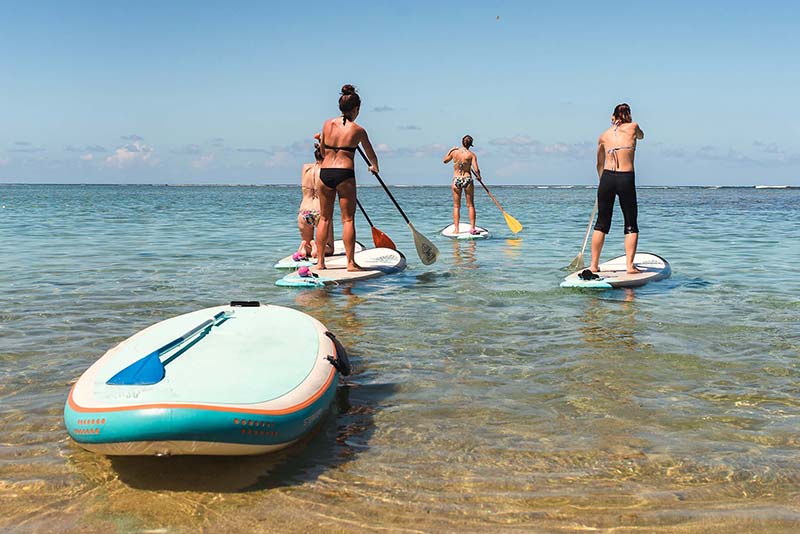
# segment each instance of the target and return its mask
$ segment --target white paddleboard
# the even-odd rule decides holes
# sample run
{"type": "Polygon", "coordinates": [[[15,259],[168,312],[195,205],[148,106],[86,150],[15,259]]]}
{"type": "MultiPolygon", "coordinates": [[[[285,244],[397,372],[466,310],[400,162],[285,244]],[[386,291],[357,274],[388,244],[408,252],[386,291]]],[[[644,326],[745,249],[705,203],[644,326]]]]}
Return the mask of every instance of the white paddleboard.
{"type": "MultiPolygon", "coordinates": [[[[317,260],[315,259],[310,259],[295,261],[292,258],[292,254],[278,261],[274,266],[275,269],[297,269],[303,266],[311,266],[316,264],[317,260]]],[[[334,253],[329,258],[346,255],[345,254],[344,244],[342,240],[336,240],[334,243],[334,253]]],[[[355,251],[358,252],[366,249],[360,242],[356,241],[355,246],[355,251]]]]}
{"type": "Polygon", "coordinates": [[[399,272],[406,268],[406,259],[402,253],[388,248],[372,248],[355,253],[355,262],[365,270],[352,272],[346,270],[346,258],[342,256],[326,258],[326,269],[319,271],[311,269],[311,276],[302,276],[297,272],[291,273],[276,281],[276,286],[287,287],[321,287],[338,283],[362,280],[399,272]]]}
{"type": "Polygon", "coordinates": [[[454,224],[449,225],[441,230],[441,235],[452,239],[463,240],[467,240],[486,239],[490,237],[490,233],[487,229],[477,226],[474,228],[479,232],[475,235],[470,233],[471,226],[467,223],[460,223],[457,231],[454,224]]]}
{"type": "Polygon", "coordinates": [[[646,253],[637,253],[634,257],[634,266],[642,273],[628,274],[626,264],[626,256],[622,255],[599,265],[600,271],[595,273],[599,277],[591,280],[580,279],[579,275],[583,270],[570,274],[559,286],[563,288],[584,288],[603,289],[633,287],[641,286],[649,282],[668,278],[671,273],[671,268],[668,262],[663,258],[654,254],[646,253]]]}

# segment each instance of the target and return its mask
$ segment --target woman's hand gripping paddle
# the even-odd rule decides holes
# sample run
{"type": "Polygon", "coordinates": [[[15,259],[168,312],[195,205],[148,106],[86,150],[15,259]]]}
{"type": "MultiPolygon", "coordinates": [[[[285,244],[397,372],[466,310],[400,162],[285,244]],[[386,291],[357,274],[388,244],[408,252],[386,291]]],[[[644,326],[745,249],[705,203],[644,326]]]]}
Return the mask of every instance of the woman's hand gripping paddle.
{"type": "MultiPolygon", "coordinates": [[[[415,229],[378,173],[372,173],[374,175],[406,222],[412,233],[418,255],[423,264],[429,265],[435,262],[439,256],[439,251],[435,245],[423,235],[415,229]]],[[[359,145],[357,149],[368,166],[372,165],[359,145]]]]}

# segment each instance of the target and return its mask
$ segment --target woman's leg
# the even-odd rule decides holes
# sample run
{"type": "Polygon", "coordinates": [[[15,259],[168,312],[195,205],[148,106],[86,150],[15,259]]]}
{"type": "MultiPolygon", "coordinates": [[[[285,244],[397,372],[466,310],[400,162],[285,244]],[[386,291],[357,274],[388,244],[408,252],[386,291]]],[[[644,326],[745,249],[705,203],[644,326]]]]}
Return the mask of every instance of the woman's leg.
{"type": "Polygon", "coordinates": [[[476,225],[476,214],[474,206],[474,182],[468,185],[465,189],[466,193],[466,203],[468,210],[470,222],[470,230],[474,229],[476,225]]]}
{"type": "Polygon", "coordinates": [[[616,191],[614,180],[612,175],[608,175],[604,172],[600,180],[597,192],[598,214],[592,237],[591,246],[591,259],[589,269],[594,272],[599,271],[599,261],[606,235],[610,230],[616,191]]]}
{"type": "Polygon", "coordinates": [[[357,194],[355,178],[345,180],[337,186],[342,222],[342,238],[344,243],[347,261],[347,271],[354,271],[361,270],[361,267],[357,265],[354,258],[356,234],[354,220],[356,205],[356,196],[357,194]]]}
{"type": "Polygon", "coordinates": [[[453,218],[454,230],[457,234],[458,232],[460,220],[461,189],[454,184],[452,185],[453,199],[453,218]]]}
{"type": "Polygon", "coordinates": [[[297,252],[307,257],[311,257],[313,253],[313,248],[312,244],[314,240],[314,227],[306,222],[305,218],[301,215],[299,215],[297,220],[301,238],[301,242],[297,252]]]}
{"type": "MultiPolygon", "coordinates": [[[[317,191],[320,203],[320,219],[317,226],[316,237],[316,245],[317,251],[324,251],[328,235],[332,226],[331,220],[333,213],[335,200],[337,191],[328,187],[323,184],[319,184],[317,191]]],[[[325,269],[325,254],[318,254],[317,270],[325,269]]]]}

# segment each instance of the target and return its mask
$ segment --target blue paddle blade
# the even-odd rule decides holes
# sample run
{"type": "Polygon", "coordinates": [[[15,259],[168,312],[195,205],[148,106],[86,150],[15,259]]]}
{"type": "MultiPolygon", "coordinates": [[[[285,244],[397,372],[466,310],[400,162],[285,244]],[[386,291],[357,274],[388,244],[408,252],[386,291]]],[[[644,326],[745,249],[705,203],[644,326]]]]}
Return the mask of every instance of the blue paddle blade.
{"type": "Polygon", "coordinates": [[[159,357],[160,351],[156,350],[122,370],[109,379],[105,384],[114,385],[149,385],[156,384],[164,378],[165,374],[165,369],[159,357]]]}

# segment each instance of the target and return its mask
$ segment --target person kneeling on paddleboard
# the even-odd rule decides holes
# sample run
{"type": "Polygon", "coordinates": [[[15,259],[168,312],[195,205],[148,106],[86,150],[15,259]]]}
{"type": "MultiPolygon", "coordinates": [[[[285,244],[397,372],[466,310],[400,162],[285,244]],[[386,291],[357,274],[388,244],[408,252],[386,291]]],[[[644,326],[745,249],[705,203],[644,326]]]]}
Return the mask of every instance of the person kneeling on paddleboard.
{"type": "Polygon", "coordinates": [[[610,229],[615,197],[619,196],[620,204],[624,218],[625,247],[628,273],[639,273],[633,263],[638,243],[637,206],[635,183],[634,160],[637,140],[644,139],[644,134],[637,123],[632,121],[629,104],[623,103],[616,106],[611,117],[612,126],[599,136],[597,156],[597,170],[600,180],[597,192],[598,214],[592,237],[591,248],[592,256],[589,269],[593,272],[597,272],[601,253],[605,238],[610,229]]]}
{"type": "Polygon", "coordinates": [[[474,205],[474,185],[472,175],[473,169],[478,180],[482,180],[476,154],[469,149],[473,144],[473,137],[466,134],[462,139],[462,147],[453,147],[444,157],[443,164],[454,161],[454,171],[452,187],[453,199],[453,212],[454,228],[458,231],[459,226],[461,197],[462,191],[466,192],[466,204],[468,209],[470,222],[470,234],[474,235],[480,233],[476,228],[476,213],[474,205]]]}
{"type": "MultiPolygon", "coordinates": [[[[320,200],[317,192],[319,185],[319,177],[322,159],[318,143],[314,144],[315,163],[303,164],[301,179],[302,198],[297,219],[298,228],[300,232],[301,242],[297,251],[292,257],[295,261],[299,261],[317,256],[317,246],[314,233],[320,219],[320,200]]],[[[326,245],[324,255],[332,255],[334,250],[333,223],[328,228],[326,245]]],[[[315,137],[319,140],[319,133],[315,137]]]]}
{"type": "MultiPolygon", "coordinates": [[[[357,196],[354,168],[354,156],[359,144],[362,144],[371,164],[369,171],[376,175],[379,171],[377,157],[365,129],[354,122],[360,111],[361,100],[354,87],[348,84],[342,87],[339,102],[339,108],[342,114],[323,123],[320,151],[323,158],[320,173],[320,184],[318,190],[320,198],[320,220],[317,232],[317,249],[321,248],[330,225],[337,193],[339,198],[342,221],[342,234],[346,255],[348,271],[362,270],[354,260],[356,234],[354,220],[357,196]]],[[[316,269],[321,270],[325,269],[325,255],[319,257],[316,269]]]]}

